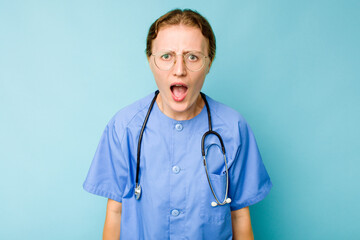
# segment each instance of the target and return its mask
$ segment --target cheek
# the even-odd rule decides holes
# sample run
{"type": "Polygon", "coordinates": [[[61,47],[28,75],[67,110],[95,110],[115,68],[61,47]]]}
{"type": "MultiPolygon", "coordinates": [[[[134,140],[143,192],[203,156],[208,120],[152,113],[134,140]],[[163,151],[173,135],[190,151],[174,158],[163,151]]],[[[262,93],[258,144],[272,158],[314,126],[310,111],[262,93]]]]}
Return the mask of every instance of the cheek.
{"type": "Polygon", "coordinates": [[[196,87],[201,89],[202,86],[205,80],[206,74],[207,73],[203,73],[199,74],[196,78],[197,79],[195,83],[195,85],[196,87]]]}
{"type": "Polygon", "coordinates": [[[166,88],[167,86],[167,74],[164,72],[159,71],[161,70],[156,70],[152,72],[154,73],[153,74],[155,81],[159,88],[166,88]]]}

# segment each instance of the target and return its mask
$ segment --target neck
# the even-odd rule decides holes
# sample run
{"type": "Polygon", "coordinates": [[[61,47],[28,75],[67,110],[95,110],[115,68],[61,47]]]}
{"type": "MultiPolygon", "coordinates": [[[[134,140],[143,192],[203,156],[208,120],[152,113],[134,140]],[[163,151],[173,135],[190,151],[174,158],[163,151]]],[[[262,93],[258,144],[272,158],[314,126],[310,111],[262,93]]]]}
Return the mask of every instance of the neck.
{"type": "Polygon", "coordinates": [[[173,119],[178,121],[187,120],[191,119],[198,115],[202,110],[205,104],[200,94],[199,95],[193,104],[183,111],[177,111],[173,109],[165,103],[162,99],[161,93],[159,93],[158,98],[157,96],[156,102],[160,110],[167,116],[173,119]]]}

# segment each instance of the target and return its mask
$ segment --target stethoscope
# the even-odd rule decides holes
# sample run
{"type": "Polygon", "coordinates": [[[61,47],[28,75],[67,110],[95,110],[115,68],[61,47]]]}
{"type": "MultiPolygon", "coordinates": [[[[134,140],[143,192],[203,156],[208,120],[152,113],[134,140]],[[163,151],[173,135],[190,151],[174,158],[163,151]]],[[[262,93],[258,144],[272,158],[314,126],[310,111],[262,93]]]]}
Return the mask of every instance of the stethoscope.
{"type": "MultiPolygon", "coordinates": [[[[203,100],[204,100],[207,111],[209,129],[202,137],[201,143],[203,162],[207,178],[210,188],[215,200],[211,202],[211,206],[215,207],[219,205],[224,205],[231,202],[231,198],[228,198],[229,178],[228,168],[227,161],[225,153],[225,149],[223,141],[220,135],[216,132],[212,130],[212,126],[210,109],[204,93],[200,93],[203,100]],[[220,202],[215,192],[210,179],[208,171],[204,144],[207,136],[211,135],[211,134],[216,136],[220,142],[224,160],[226,172],[226,189],[224,199],[222,202],[220,202]]],[[[137,201],[141,195],[141,187],[139,183],[140,158],[141,147],[141,143],[144,131],[145,128],[152,109],[156,100],[158,93],[159,95],[159,90],[157,90],[153,99],[152,100],[147,113],[141,129],[138,142],[137,153],[137,163],[136,174],[135,197],[137,201]]]]}

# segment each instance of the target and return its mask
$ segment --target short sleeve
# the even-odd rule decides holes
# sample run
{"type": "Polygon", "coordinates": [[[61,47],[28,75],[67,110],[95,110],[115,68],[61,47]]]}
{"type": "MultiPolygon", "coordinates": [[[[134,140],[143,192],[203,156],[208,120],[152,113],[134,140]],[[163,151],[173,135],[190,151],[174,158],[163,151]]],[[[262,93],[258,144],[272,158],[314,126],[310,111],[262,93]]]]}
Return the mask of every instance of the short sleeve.
{"type": "Polygon", "coordinates": [[[123,154],[118,136],[115,127],[113,119],[106,127],[102,135],[86,179],[82,187],[87,191],[94,194],[115,200],[119,202],[122,202],[123,193],[126,186],[127,172],[127,165],[123,154]]]}
{"type": "Polygon", "coordinates": [[[261,158],[254,135],[247,123],[245,121],[239,123],[240,144],[235,157],[234,162],[229,170],[230,180],[229,195],[232,200],[231,205],[231,209],[232,211],[240,209],[247,206],[252,205],[264,199],[269,192],[272,186],[272,183],[261,158]]]}

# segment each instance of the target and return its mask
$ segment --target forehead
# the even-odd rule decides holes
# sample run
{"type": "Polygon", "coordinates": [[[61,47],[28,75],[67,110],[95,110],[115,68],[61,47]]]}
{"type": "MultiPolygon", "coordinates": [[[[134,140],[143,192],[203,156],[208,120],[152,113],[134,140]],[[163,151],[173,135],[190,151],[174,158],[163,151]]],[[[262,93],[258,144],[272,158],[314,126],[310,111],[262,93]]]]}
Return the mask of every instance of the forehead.
{"type": "Polygon", "coordinates": [[[170,50],[178,52],[183,52],[193,50],[202,52],[207,55],[208,53],[207,48],[208,50],[208,40],[202,34],[199,28],[195,27],[188,26],[182,25],[171,25],[169,26],[165,26],[160,29],[156,37],[153,41],[152,46],[152,52],[155,52],[163,50],[170,50]]]}

